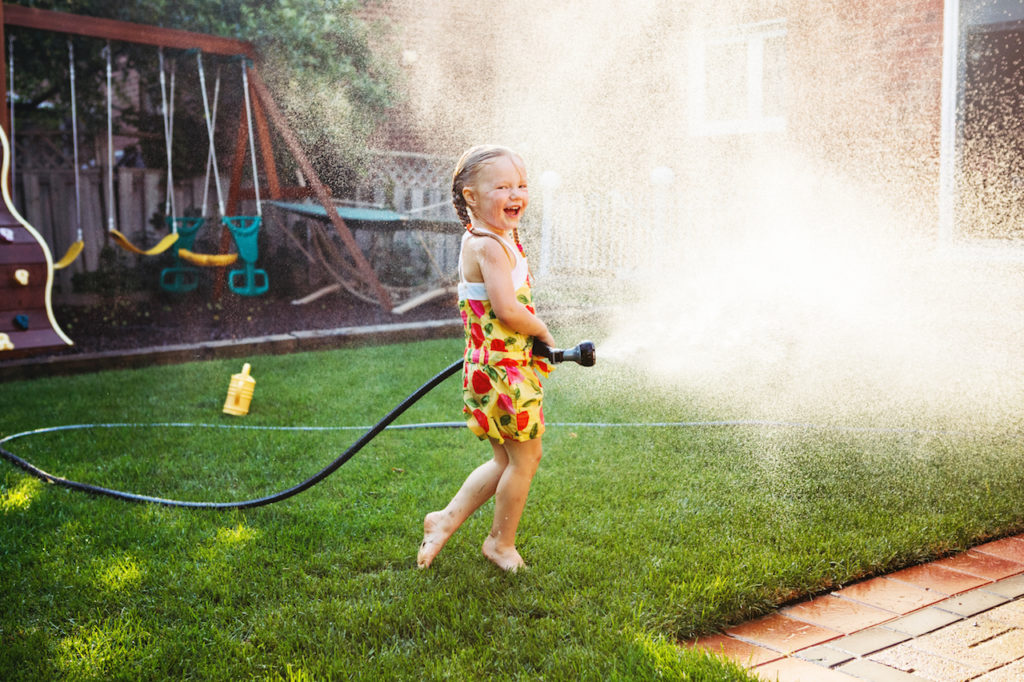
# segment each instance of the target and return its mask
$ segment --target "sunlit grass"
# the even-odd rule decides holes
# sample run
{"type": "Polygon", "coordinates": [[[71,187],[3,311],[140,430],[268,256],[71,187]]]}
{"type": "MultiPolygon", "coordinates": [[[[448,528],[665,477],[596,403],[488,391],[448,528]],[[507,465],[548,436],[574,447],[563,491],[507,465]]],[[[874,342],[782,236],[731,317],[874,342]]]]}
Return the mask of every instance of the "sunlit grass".
{"type": "Polygon", "coordinates": [[[26,477],[17,482],[14,486],[6,490],[0,489],[0,514],[13,511],[23,511],[28,509],[34,498],[42,491],[43,484],[39,479],[26,477]]]}
{"type": "MultiPolygon", "coordinates": [[[[280,504],[244,511],[196,511],[127,503],[47,486],[5,463],[0,472],[0,666],[11,679],[654,679],[745,679],[737,667],[677,643],[765,613],[786,602],[1024,529],[1019,492],[1024,484],[1023,455],[1015,431],[920,430],[919,415],[906,415],[914,429],[879,431],[770,425],[609,428],[556,422],[714,421],[724,415],[719,397],[660,385],[600,356],[596,368],[561,367],[548,383],[546,451],[521,526],[519,544],[531,570],[504,576],[479,554],[493,507],[489,503],[456,534],[428,572],[414,567],[425,512],[442,506],[488,450],[464,429],[386,431],[325,482],[280,504]]],[[[8,383],[4,393],[19,396],[0,416],[1,435],[59,424],[180,422],[224,426],[368,426],[461,353],[458,340],[416,344],[250,359],[257,384],[250,416],[236,419],[219,413],[229,378],[239,362],[217,362],[8,383]]],[[[240,500],[277,492],[317,472],[356,439],[360,432],[133,426],[51,432],[8,441],[4,446],[54,474],[133,492],[189,500],[240,500]]],[[[452,378],[410,409],[400,422],[458,421],[459,378],[452,378]]],[[[885,414],[885,424],[900,423],[900,414],[885,414]]]]}
{"type": "Polygon", "coordinates": [[[143,574],[138,561],[129,555],[114,558],[108,562],[106,566],[98,570],[96,589],[100,591],[122,592],[128,590],[140,584],[143,574]]]}
{"type": "Polygon", "coordinates": [[[131,613],[124,613],[74,628],[72,633],[60,639],[56,647],[54,667],[61,677],[73,679],[104,679],[125,678],[127,671],[139,669],[139,660],[153,640],[153,635],[143,629],[137,616],[131,613]]]}

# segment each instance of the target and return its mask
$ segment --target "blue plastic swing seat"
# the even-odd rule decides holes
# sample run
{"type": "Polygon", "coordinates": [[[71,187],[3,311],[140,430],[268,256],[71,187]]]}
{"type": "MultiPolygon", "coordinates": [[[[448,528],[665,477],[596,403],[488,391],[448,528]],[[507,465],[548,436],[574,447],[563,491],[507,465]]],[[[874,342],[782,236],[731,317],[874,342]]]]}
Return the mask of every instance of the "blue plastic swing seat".
{"type": "Polygon", "coordinates": [[[189,250],[194,250],[194,243],[198,232],[204,224],[205,220],[203,217],[178,217],[165,219],[170,229],[180,235],[176,246],[189,250]]]}
{"type": "Polygon", "coordinates": [[[244,296],[258,296],[269,290],[269,279],[266,271],[255,267],[255,263],[258,258],[258,235],[262,220],[262,216],[226,216],[221,219],[233,236],[239,256],[244,262],[244,268],[229,271],[228,287],[237,294],[244,296]]]}
{"type": "Polygon", "coordinates": [[[161,270],[160,279],[160,286],[166,291],[177,293],[186,293],[194,290],[198,287],[200,276],[199,269],[192,266],[179,265],[181,266],[171,266],[161,270]]]}
{"type": "Polygon", "coordinates": [[[175,293],[185,293],[195,290],[198,286],[200,277],[198,268],[184,264],[178,254],[179,249],[192,250],[199,230],[204,224],[204,217],[187,217],[173,218],[169,217],[165,219],[170,229],[179,235],[175,250],[175,265],[161,270],[160,279],[160,285],[164,290],[175,293]]]}

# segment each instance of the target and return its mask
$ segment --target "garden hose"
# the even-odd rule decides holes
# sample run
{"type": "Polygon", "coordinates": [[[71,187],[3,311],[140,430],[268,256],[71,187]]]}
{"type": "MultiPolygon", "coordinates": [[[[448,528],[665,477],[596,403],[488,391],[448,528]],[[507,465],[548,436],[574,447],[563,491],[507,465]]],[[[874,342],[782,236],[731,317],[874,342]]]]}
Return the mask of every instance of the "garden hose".
{"type": "MultiPolygon", "coordinates": [[[[292,487],[269,496],[234,502],[198,502],[175,500],[120,491],[71,480],[48,473],[0,446],[0,455],[32,475],[46,482],[85,492],[108,496],[128,501],[153,503],[166,506],[205,509],[241,509],[258,507],[284,500],[306,490],[324,479],[344,464],[412,405],[443,381],[457,372],[463,365],[464,359],[460,358],[424,384],[395,407],[338,457],[315,475],[292,487]]],[[[592,342],[584,341],[572,350],[550,349],[538,340],[533,351],[557,363],[565,360],[588,366],[594,365],[594,346],[592,342]]],[[[0,439],[1,445],[12,437],[0,439]]],[[[452,426],[451,422],[435,426],[452,426]]]]}
{"type": "MultiPolygon", "coordinates": [[[[413,429],[462,428],[466,426],[464,421],[432,422],[392,425],[385,422],[396,417],[401,412],[396,408],[358,443],[352,446],[328,467],[304,483],[272,496],[235,503],[207,503],[185,502],[132,494],[68,480],[47,473],[3,448],[4,443],[21,437],[64,431],[99,428],[156,427],[211,428],[235,430],[312,431],[350,431],[368,429],[364,426],[274,426],[186,423],[177,422],[144,424],[130,423],[71,424],[41,428],[9,435],[0,440],[0,455],[31,474],[47,482],[82,491],[105,495],[130,501],[156,503],[168,506],[221,509],[254,507],[285,499],[317,483],[342,465],[382,429],[409,430],[413,429]]],[[[975,431],[897,427],[848,426],[794,421],[749,419],[722,420],[623,422],[548,422],[549,427],[617,428],[748,428],[787,429],[865,434],[890,434],[931,436],[976,435],[975,431]]],[[[419,392],[420,397],[432,388],[425,385],[419,392]]],[[[451,368],[431,382],[443,380],[451,368]]],[[[402,409],[415,402],[410,395],[402,409]]]]}
{"type": "Polygon", "coordinates": [[[63,486],[75,490],[112,497],[126,501],[152,503],[166,506],[202,509],[242,509],[258,507],[281,501],[304,491],[323,480],[343,465],[406,410],[443,381],[457,372],[464,365],[461,357],[424,384],[394,408],[332,462],[310,478],[290,488],[264,497],[234,502],[198,502],[175,500],[131,493],[74,481],[47,473],[29,462],[0,447],[0,455],[32,475],[46,482],[63,486]]]}

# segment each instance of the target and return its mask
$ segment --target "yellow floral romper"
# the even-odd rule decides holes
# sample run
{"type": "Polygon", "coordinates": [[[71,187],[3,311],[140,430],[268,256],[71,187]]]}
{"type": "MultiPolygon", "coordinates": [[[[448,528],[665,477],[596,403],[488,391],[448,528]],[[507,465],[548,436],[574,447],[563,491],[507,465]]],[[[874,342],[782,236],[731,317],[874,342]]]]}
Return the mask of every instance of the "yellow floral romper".
{"type": "MultiPolygon", "coordinates": [[[[545,430],[542,406],[543,392],[541,376],[547,377],[553,368],[540,358],[535,358],[532,353],[533,337],[518,333],[503,325],[492,310],[484,284],[464,281],[460,255],[459,308],[465,331],[466,347],[464,358],[463,387],[464,413],[468,415],[467,427],[481,439],[490,438],[500,443],[506,438],[523,441],[539,437],[545,430]]],[[[513,244],[490,232],[515,259],[512,275],[517,300],[533,313],[531,285],[527,262],[521,246],[513,244]]],[[[471,234],[468,230],[463,237],[463,246],[471,234]]]]}

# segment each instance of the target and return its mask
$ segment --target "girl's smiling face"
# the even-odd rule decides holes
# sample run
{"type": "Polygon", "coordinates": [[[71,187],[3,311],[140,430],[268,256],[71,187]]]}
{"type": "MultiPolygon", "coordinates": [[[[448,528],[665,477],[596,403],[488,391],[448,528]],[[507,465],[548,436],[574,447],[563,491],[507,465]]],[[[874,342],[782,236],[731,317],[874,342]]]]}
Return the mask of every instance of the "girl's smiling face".
{"type": "Polygon", "coordinates": [[[523,212],[528,204],[529,199],[525,167],[517,157],[502,155],[483,164],[476,173],[472,184],[463,188],[463,195],[474,219],[481,221],[499,233],[504,233],[518,227],[523,212]]]}

